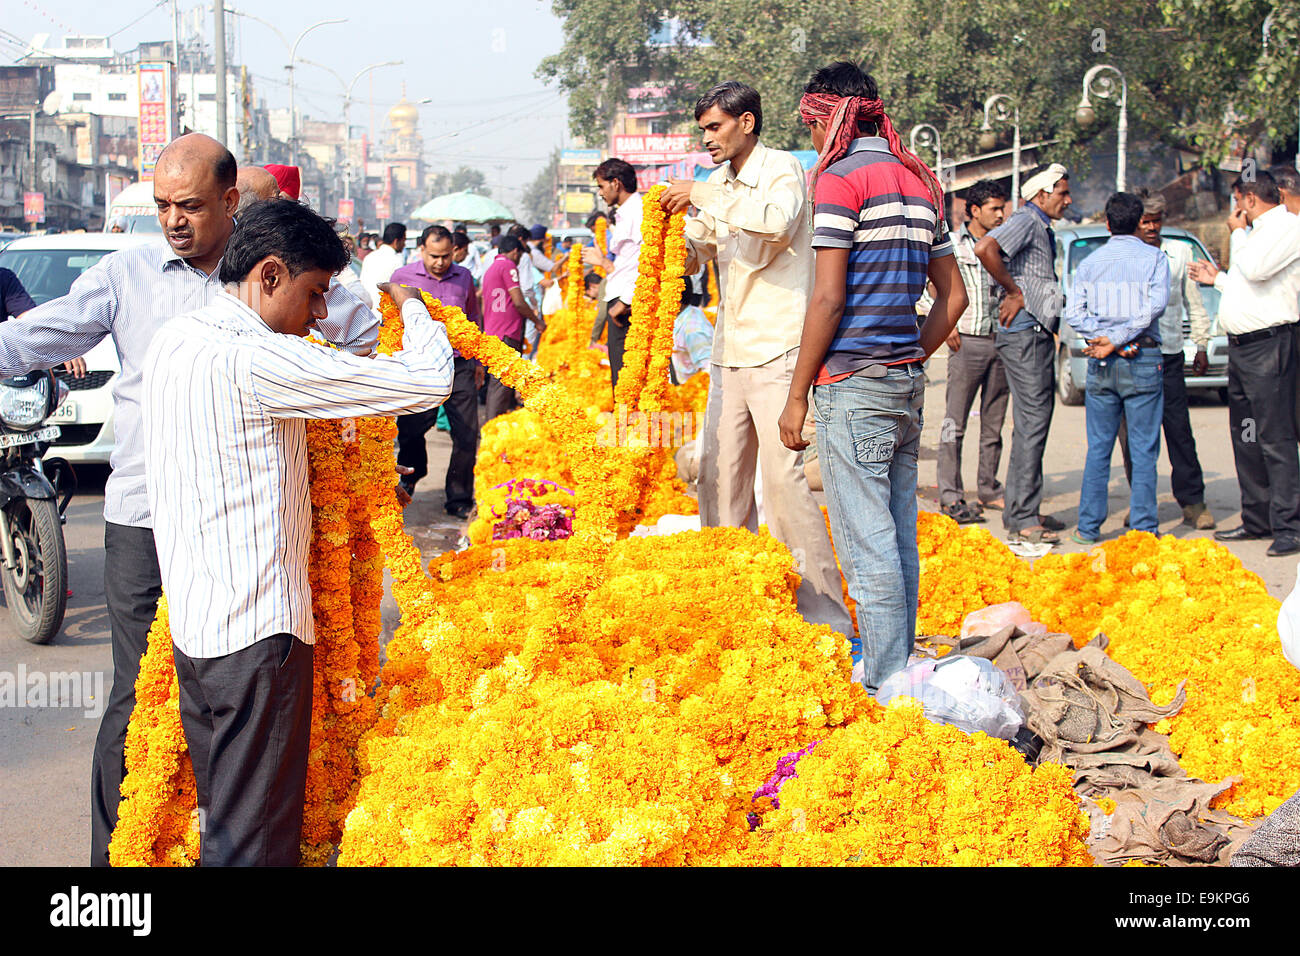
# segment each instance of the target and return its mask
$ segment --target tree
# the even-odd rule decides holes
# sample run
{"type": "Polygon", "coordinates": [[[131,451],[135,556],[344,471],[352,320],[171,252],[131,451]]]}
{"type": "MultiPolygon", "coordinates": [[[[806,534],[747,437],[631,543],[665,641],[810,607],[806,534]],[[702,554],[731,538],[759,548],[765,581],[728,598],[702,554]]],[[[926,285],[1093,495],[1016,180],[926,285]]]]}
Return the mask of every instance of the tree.
{"type": "Polygon", "coordinates": [[[466,191],[486,196],[490,194],[485,174],[475,168],[463,165],[453,171],[440,171],[431,178],[431,195],[435,197],[449,193],[466,191]]]}
{"type": "Polygon", "coordinates": [[[565,42],[561,52],[542,61],[537,74],[570,92],[570,129],[593,142],[603,142],[609,119],[634,85],[670,77],[677,112],[688,122],[698,93],[724,79],[738,79],[759,88],[764,100],[764,141],[781,148],[811,148],[796,111],[803,84],[816,68],[841,58],[861,62],[878,81],[885,105],[904,141],[914,123],[929,122],[940,130],[946,155],[976,153],[985,98],[998,91],[1018,101],[1023,141],[1059,140],[1051,155],[1075,164],[1092,137],[1114,135],[1115,100],[1095,102],[1100,122],[1085,130],[1074,121],[1084,74],[1091,65],[1110,62],[1125,73],[1132,136],[1198,152],[1208,161],[1227,148],[1223,130],[1283,131],[1296,114],[1294,92],[1300,80],[1300,17],[1292,0],[898,0],[554,0],[554,10],[564,21],[565,42]],[[1258,38],[1267,13],[1274,12],[1273,45],[1265,55],[1258,38]],[[1236,122],[1216,122],[1228,102],[1234,104],[1236,122]]]}
{"type": "Polygon", "coordinates": [[[531,223],[548,223],[555,211],[556,199],[556,184],[559,165],[560,151],[557,147],[552,153],[546,165],[523,191],[521,202],[523,221],[531,223]]]}

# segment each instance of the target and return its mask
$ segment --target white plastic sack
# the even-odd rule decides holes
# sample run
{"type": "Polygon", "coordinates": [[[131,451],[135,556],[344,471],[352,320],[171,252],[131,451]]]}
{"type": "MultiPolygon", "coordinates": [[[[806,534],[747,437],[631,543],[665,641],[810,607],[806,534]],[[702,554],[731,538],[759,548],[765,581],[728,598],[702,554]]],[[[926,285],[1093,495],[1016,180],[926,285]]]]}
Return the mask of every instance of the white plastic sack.
{"type": "Polygon", "coordinates": [[[962,656],[951,656],[937,661],[927,660],[910,665],[886,679],[876,694],[877,701],[883,705],[898,696],[914,697],[922,704],[927,718],[937,723],[953,725],[968,733],[981,731],[990,736],[1011,740],[1024,724],[1025,718],[1019,702],[1019,695],[1005,674],[988,660],[962,656]]]}
{"type": "Polygon", "coordinates": [[[1300,565],[1297,565],[1297,585],[1282,603],[1279,613],[1277,628],[1284,656],[1294,666],[1300,669],[1300,565]]]}

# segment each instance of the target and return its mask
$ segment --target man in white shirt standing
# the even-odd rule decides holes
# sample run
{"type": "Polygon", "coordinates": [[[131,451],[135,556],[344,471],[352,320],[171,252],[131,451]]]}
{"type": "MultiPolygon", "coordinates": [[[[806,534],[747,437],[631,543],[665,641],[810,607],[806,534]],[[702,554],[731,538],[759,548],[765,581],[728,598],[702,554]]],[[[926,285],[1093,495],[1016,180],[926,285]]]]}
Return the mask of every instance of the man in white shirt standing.
{"type": "Polygon", "coordinates": [[[146,484],[162,580],[168,598],[182,725],[194,767],[198,805],[205,817],[199,862],[204,866],[243,865],[292,866],[298,863],[311,718],[314,632],[307,566],[312,533],[304,419],[416,413],[437,406],[451,393],[453,353],[443,327],[432,322],[419,298],[408,289],[392,289],[405,321],[403,352],[365,359],[304,341],[314,324],[326,318],[325,296],[333,274],[347,265],[347,253],[329,222],[297,202],[270,199],[249,209],[233,233],[218,273],[224,289],[209,305],[167,322],[154,336],[144,364],[143,407],[146,484]]]}
{"type": "Polygon", "coordinates": [[[730,80],[701,96],[694,110],[705,147],[718,167],[705,182],[673,180],[660,202],[671,214],[695,205],[700,214],[687,220],[688,274],[712,258],[718,261],[720,299],[710,370],[710,388],[700,449],[699,504],[701,525],[758,528],[755,471],[761,469],[766,522],[773,536],[791,549],[801,581],[798,593],[799,609],[807,621],[826,624],[852,641],[854,634],[826,524],[805,477],[802,454],[783,445],[778,426],[792,380],[813,277],[810,221],[804,169],[791,153],[768,148],[759,139],[762,122],[761,98],[754,88],[730,80]]]}
{"type": "Polygon", "coordinates": [[[1295,338],[1300,311],[1300,221],[1284,209],[1276,182],[1267,172],[1257,171],[1250,180],[1240,175],[1231,188],[1237,205],[1228,222],[1232,229],[1229,271],[1220,271],[1210,262],[1193,262],[1188,271],[1197,282],[1214,285],[1222,293],[1218,320],[1229,341],[1229,409],[1231,436],[1241,496],[1242,524],[1237,528],[1216,532],[1215,539],[1228,542],[1273,537],[1269,557],[1300,553],[1300,454],[1297,450],[1295,406],[1297,368],[1295,338]]]}
{"type": "Polygon", "coordinates": [[[637,188],[635,168],[623,160],[612,157],[601,163],[593,173],[600,196],[611,212],[611,223],[607,235],[609,258],[604,257],[594,246],[583,248],[583,261],[590,268],[604,267],[606,273],[605,292],[607,328],[607,343],[612,382],[616,387],[623,360],[626,338],[630,322],[641,247],[642,197],[637,188]]]}
{"type": "Polygon", "coordinates": [[[361,281],[375,308],[379,302],[379,284],[388,282],[393,272],[404,264],[406,235],[406,229],[403,223],[391,222],[385,227],[380,245],[362,261],[361,274],[361,281]]]}

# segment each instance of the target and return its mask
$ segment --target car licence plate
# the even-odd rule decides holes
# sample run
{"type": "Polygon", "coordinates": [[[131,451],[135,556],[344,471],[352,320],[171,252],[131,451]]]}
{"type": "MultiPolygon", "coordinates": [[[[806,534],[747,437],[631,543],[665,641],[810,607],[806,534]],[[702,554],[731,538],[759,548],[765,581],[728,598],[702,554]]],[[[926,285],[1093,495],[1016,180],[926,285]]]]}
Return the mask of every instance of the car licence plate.
{"type": "Polygon", "coordinates": [[[44,441],[51,441],[58,438],[61,434],[61,429],[56,426],[48,426],[32,432],[0,435],[0,448],[5,448],[44,441]]]}
{"type": "Polygon", "coordinates": [[[79,410],[77,403],[72,401],[64,401],[47,420],[52,422],[67,423],[77,423],[79,410]]]}

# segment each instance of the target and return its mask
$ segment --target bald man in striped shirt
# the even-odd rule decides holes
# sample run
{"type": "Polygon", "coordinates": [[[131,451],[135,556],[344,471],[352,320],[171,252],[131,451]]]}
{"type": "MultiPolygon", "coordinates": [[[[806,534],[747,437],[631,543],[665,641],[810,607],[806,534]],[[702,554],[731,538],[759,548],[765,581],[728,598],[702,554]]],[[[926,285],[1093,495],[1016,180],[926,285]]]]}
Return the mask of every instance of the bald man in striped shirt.
{"type": "Polygon", "coordinates": [[[298,861],[311,716],[313,621],[307,565],[311,531],[304,420],[417,413],[439,405],[450,395],[454,357],[443,326],[433,322],[415,292],[393,287],[405,322],[403,352],[366,359],[310,343],[304,338],[326,314],[325,297],[332,275],[347,265],[347,253],[330,223],[299,203],[272,199],[249,208],[232,235],[219,271],[223,289],[208,306],[173,319],[155,333],[144,366],[143,422],[146,440],[146,484],[164,589],[168,597],[183,728],[192,757],[203,824],[200,865],[295,865],[298,861]]]}

